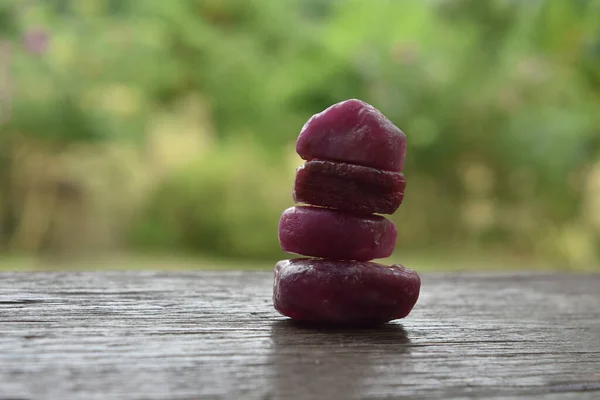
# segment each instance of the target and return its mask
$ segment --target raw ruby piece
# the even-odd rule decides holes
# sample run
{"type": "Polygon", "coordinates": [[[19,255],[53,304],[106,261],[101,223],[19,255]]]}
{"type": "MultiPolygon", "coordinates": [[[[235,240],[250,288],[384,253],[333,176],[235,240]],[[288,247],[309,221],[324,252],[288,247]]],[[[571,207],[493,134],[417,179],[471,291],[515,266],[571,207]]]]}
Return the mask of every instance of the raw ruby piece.
{"type": "Polygon", "coordinates": [[[275,266],[273,299],[275,308],[282,314],[295,320],[316,323],[350,325],[379,325],[392,320],[406,317],[415,305],[420,293],[420,278],[416,272],[400,265],[387,266],[377,263],[353,261],[338,261],[310,258],[299,258],[279,261],[275,266]]]}
{"type": "Polygon", "coordinates": [[[389,257],[393,252],[397,238],[397,229],[392,222],[381,216],[361,216],[337,210],[315,207],[299,206],[286,209],[281,217],[279,227],[279,241],[284,251],[307,256],[320,257],[341,260],[352,260],[367,261],[377,258],[389,257]]]}
{"type": "Polygon", "coordinates": [[[297,169],[293,195],[296,202],[332,208],[359,214],[371,214],[375,213],[392,214],[396,211],[402,202],[406,185],[406,181],[403,173],[378,170],[373,168],[343,163],[320,160],[315,160],[307,162],[297,169]]]}
{"type": "Polygon", "coordinates": [[[380,169],[399,172],[403,169],[406,152],[406,135],[379,111],[372,106],[360,100],[351,99],[333,105],[322,112],[312,116],[302,129],[297,141],[296,149],[298,154],[305,160],[324,159],[362,165],[380,169]]]}

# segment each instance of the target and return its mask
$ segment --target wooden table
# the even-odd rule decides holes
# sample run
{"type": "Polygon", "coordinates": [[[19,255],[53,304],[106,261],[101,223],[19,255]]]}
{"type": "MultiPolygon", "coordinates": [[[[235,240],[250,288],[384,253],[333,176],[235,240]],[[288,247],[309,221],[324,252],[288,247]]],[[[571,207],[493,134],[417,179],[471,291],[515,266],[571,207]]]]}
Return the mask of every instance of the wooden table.
{"type": "Polygon", "coordinates": [[[536,274],[424,274],[421,299],[408,319],[373,330],[317,330],[300,327],[278,315],[271,306],[272,274],[264,272],[208,272],[186,273],[141,272],[67,273],[0,273],[0,399],[229,399],[430,398],[507,398],[600,399],[600,275],[536,274]]]}

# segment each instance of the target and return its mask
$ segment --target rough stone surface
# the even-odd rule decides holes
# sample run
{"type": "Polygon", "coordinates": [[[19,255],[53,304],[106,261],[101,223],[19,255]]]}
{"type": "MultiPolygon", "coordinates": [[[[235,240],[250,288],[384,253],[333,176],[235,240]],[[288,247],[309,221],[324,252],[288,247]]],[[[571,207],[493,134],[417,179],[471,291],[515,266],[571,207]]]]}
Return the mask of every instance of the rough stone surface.
{"type": "Polygon", "coordinates": [[[381,216],[361,216],[331,209],[306,206],[299,206],[286,209],[281,217],[279,227],[279,241],[284,251],[307,256],[320,257],[341,260],[351,260],[368,261],[378,258],[385,258],[390,256],[394,249],[397,238],[397,230],[393,222],[381,216]]]}
{"type": "Polygon", "coordinates": [[[406,182],[404,175],[398,172],[385,171],[372,168],[344,163],[321,160],[313,160],[305,163],[297,170],[293,195],[296,202],[337,209],[358,214],[371,214],[375,213],[388,214],[393,214],[402,203],[406,182]]]}
{"type": "Polygon", "coordinates": [[[409,314],[419,297],[420,285],[420,278],[416,272],[400,265],[387,266],[369,262],[347,261],[338,261],[310,258],[298,258],[278,262],[275,267],[273,300],[275,308],[282,314],[298,321],[338,325],[378,325],[392,320],[404,318],[409,314]]]}
{"type": "Polygon", "coordinates": [[[297,141],[297,152],[304,160],[324,159],[362,165],[380,169],[400,172],[403,168],[406,151],[406,135],[379,111],[372,106],[360,100],[351,99],[333,105],[322,112],[311,117],[302,129],[297,141]]]}

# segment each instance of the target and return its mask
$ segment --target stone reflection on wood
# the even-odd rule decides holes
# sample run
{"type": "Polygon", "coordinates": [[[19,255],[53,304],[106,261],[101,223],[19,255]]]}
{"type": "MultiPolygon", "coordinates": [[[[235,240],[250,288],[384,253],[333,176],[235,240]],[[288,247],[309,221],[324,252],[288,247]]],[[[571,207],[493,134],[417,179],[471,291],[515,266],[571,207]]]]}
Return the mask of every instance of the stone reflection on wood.
{"type": "Polygon", "coordinates": [[[397,230],[394,224],[383,216],[373,214],[393,214],[403,201],[406,181],[402,172],[406,151],[406,138],[403,132],[372,106],[359,100],[352,99],[334,105],[311,118],[302,129],[297,142],[297,152],[307,162],[297,170],[293,194],[294,202],[307,204],[284,210],[279,226],[279,241],[284,251],[310,257],[279,261],[274,272],[273,298],[275,310],[292,319],[311,323],[341,325],[377,325],[405,317],[409,314],[419,297],[420,279],[416,272],[401,265],[387,266],[369,261],[378,258],[389,257],[393,252],[397,238],[397,230]]]}

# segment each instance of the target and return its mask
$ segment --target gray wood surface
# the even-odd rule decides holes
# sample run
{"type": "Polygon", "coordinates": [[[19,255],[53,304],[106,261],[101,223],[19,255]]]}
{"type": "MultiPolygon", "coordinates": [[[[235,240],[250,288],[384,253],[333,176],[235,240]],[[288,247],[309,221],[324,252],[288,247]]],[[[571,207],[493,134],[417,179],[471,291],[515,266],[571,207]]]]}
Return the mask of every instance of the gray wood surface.
{"type": "Polygon", "coordinates": [[[423,275],[422,297],[408,319],[374,330],[316,330],[298,326],[278,315],[271,306],[271,273],[237,272],[159,273],[153,272],[63,273],[0,273],[0,399],[200,399],[419,398],[600,398],[600,275],[520,274],[451,274],[423,275]]]}

